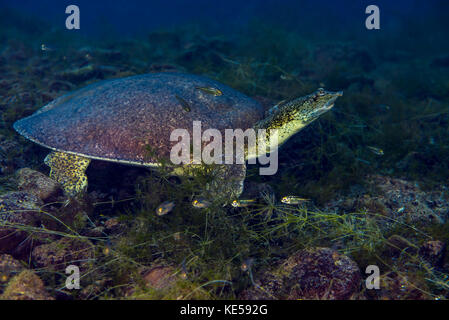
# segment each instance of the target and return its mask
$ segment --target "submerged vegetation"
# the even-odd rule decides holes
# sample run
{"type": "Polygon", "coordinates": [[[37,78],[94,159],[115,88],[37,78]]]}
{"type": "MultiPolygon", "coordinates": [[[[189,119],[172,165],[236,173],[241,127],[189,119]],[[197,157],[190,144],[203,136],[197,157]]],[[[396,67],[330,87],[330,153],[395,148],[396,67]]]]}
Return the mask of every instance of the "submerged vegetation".
{"type": "MultiPolygon", "coordinates": [[[[447,258],[437,263],[429,262],[421,248],[431,241],[449,242],[449,223],[446,216],[437,221],[405,219],[400,213],[412,210],[389,203],[384,206],[375,201],[397,187],[392,184],[387,191],[378,191],[379,184],[369,182],[369,176],[377,175],[403,179],[427,192],[437,192],[440,201],[448,203],[449,155],[449,90],[448,63],[432,53],[411,54],[378,47],[374,42],[361,46],[355,42],[315,41],[283,27],[254,21],[239,36],[209,35],[191,27],[153,32],[143,38],[96,41],[79,36],[67,41],[60,33],[47,31],[36,22],[36,31],[12,12],[1,25],[0,42],[4,45],[0,57],[0,196],[17,189],[15,170],[25,167],[48,173],[42,161],[48,151],[21,138],[12,129],[13,122],[31,113],[64,93],[102,79],[152,72],[179,71],[206,75],[258,99],[267,108],[281,100],[310,93],[319,87],[345,91],[333,110],[286,143],[279,154],[279,172],[273,176],[258,176],[255,165],[248,167],[248,188],[270,185],[245,196],[256,201],[247,207],[222,206],[222,199],[209,199],[206,208],[196,208],[191,204],[211,178],[212,166],[194,169],[190,178],[173,178],[164,170],[155,172],[94,161],[87,172],[90,182],[88,193],[82,198],[69,201],[60,193],[32,207],[8,208],[4,198],[0,199],[1,226],[26,235],[20,245],[27,245],[23,252],[13,254],[42,279],[49,294],[57,298],[96,299],[100,298],[163,299],[239,299],[248,288],[257,288],[272,298],[283,297],[257,280],[268,270],[274,275],[283,276],[277,267],[292,254],[307,248],[328,247],[350,257],[357,263],[363,276],[367,265],[378,265],[381,271],[381,290],[367,290],[362,282],[354,298],[385,299],[446,299],[449,293],[449,271],[447,258]],[[67,290],[65,268],[69,263],[81,266],[81,290],[67,290]],[[5,218],[24,211],[39,217],[39,224],[23,224],[5,218]],[[287,195],[296,195],[311,200],[295,205],[281,203],[280,198],[287,195]],[[167,200],[175,204],[172,211],[162,217],[156,214],[156,208],[167,200]],[[362,205],[345,207],[344,201],[355,198],[362,205]],[[17,28],[8,28],[7,23],[13,19],[17,28]],[[56,49],[42,51],[42,43],[56,49]]],[[[7,287],[14,274],[7,274],[0,266],[0,291],[7,287]]]]}
{"type": "MultiPolygon", "coordinates": [[[[393,299],[402,298],[441,299],[447,296],[447,274],[443,269],[431,265],[417,250],[435,235],[447,242],[447,224],[418,226],[365,209],[357,212],[339,213],[321,210],[312,204],[286,205],[276,200],[274,195],[263,191],[254,205],[242,208],[223,207],[220,202],[214,201],[205,209],[194,208],[191,204],[200,187],[212,179],[205,172],[209,170],[199,170],[184,181],[174,180],[163,174],[144,173],[136,183],[135,198],[96,202],[91,199],[78,199],[68,203],[48,203],[36,211],[44,216],[41,226],[35,227],[7,223],[3,225],[29,234],[27,241],[52,246],[50,253],[53,264],[43,263],[46,254],[34,248],[30,259],[38,266],[34,270],[45,282],[53,296],[72,296],[84,299],[109,298],[154,299],[236,299],[246,288],[257,287],[264,290],[255,280],[262,271],[278,265],[291,254],[306,248],[329,247],[355,259],[362,271],[369,265],[378,265],[382,271],[382,288],[394,287],[389,290],[376,291],[364,290],[358,294],[373,298],[393,299]],[[79,265],[82,271],[81,283],[83,290],[72,292],[64,289],[66,278],[64,268],[71,264],[79,265]],[[155,215],[155,209],[162,201],[174,201],[177,205],[169,214],[162,216],[155,215]],[[156,276],[169,278],[162,284],[144,277],[155,268],[163,268],[156,276]],[[116,228],[104,227],[113,216],[116,228]],[[90,208],[86,208],[85,202],[90,203],[90,208]]],[[[279,298],[280,293],[270,293],[271,298],[279,298]]]]}

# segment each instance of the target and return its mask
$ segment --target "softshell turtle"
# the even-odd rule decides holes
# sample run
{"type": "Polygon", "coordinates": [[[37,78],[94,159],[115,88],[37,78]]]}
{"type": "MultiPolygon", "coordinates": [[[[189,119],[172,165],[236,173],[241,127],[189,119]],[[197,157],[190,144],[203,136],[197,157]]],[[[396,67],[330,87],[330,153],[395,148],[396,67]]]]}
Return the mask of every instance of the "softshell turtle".
{"type": "MultiPolygon", "coordinates": [[[[57,98],[30,116],[17,121],[14,125],[15,130],[28,139],[53,151],[43,161],[51,168],[50,177],[60,183],[69,196],[77,195],[87,188],[87,177],[84,173],[91,159],[110,161],[126,164],[152,167],[156,168],[160,163],[160,159],[170,159],[170,152],[176,141],[171,141],[170,136],[173,130],[182,128],[187,130],[192,137],[192,121],[201,121],[202,130],[211,128],[219,130],[225,137],[224,130],[238,128],[244,131],[249,128],[265,129],[269,131],[276,128],[279,132],[279,145],[308,124],[330,109],[341,92],[328,92],[321,88],[307,96],[280,103],[265,112],[260,103],[223,84],[203,76],[177,73],[155,73],[102,81],[57,98]],[[149,155],[148,148],[152,151],[149,155]]],[[[246,170],[245,162],[241,164],[223,164],[217,165],[220,170],[218,182],[207,187],[211,193],[225,195],[235,199],[242,193],[246,170]]],[[[252,152],[246,152],[246,158],[256,157],[252,152]]]]}

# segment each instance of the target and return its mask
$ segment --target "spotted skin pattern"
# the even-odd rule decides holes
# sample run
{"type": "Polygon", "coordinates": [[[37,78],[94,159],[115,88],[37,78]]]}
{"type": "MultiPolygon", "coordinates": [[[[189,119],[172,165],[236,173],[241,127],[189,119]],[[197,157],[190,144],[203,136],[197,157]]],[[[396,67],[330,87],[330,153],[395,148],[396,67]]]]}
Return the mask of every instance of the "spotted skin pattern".
{"type": "Polygon", "coordinates": [[[47,155],[43,162],[50,167],[50,178],[61,184],[66,194],[72,197],[85,191],[88,184],[85,172],[91,160],[88,158],[82,157],[77,155],[54,151],[47,155]]]}

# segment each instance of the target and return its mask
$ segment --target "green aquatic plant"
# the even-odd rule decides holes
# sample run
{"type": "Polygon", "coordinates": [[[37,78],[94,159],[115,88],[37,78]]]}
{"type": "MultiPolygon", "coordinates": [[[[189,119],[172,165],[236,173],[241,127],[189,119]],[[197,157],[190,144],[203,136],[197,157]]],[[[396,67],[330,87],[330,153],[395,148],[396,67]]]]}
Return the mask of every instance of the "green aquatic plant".
{"type": "MultiPolygon", "coordinates": [[[[136,183],[136,197],[129,199],[102,201],[93,204],[94,211],[89,214],[94,226],[98,217],[95,209],[105,208],[112,214],[121,213],[119,221],[127,227],[121,235],[107,235],[96,237],[83,235],[87,224],[67,223],[60,219],[73,203],[50,203],[38,211],[49,219],[40,227],[7,225],[30,234],[46,234],[58,237],[86,241],[94,246],[95,258],[89,261],[89,266],[82,279],[83,287],[88,287],[93,291],[86,295],[92,299],[122,297],[131,287],[135,291],[127,298],[142,299],[236,298],[242,290],[254,284],[259,271],[301,249],[317,246],[331,246],[354,258],[361,268],[369,264],[383,265],[382,270],[402,276],[408,275],[408,285],[429,297],[445,297],[447,291],[444,271],[435,270],[424,263],[418,255],[403,251],[400,261],[395,262],[383,251],[389,245],[388,238],[390,233],[403,234],[412,247],[418,247],[420,242],[430,239],[429,235],[416,227],[372,212],[364,211],[339,214],[320,210],[310,203],[287,205],[276,201],[273,194],[262,193],[255,204],[244,208],[224,207],[211,199],[211,205],[203,209],[194,208],[191,203],[198,190],[199,185],[206,183],[208,170],[193,170],[192,175],[184,181],[173,181],[168,175],[149,173],[136,183]],[[166,288],[149,288],[140,280],[139,269],[156,264],[160,261],[174,267],[174,273],[182,277],[166,288]],[[160,202],[166,199],[168,194],[176,204],[175,209],[165,216],[158,216],[154,210],[160,202]],[[242,273],[242,263],[250,258],[254,261],[251,265],[251,273],[242,273]],[[98,284],[98,279],[109,279],[106,283],[98,284]]],[[[51,288],[64,291],[64,274],[58,270],[35,269],[51,288]]],[[[73,293],[77,297],[82,297],[82,293],[73,293]]]]}

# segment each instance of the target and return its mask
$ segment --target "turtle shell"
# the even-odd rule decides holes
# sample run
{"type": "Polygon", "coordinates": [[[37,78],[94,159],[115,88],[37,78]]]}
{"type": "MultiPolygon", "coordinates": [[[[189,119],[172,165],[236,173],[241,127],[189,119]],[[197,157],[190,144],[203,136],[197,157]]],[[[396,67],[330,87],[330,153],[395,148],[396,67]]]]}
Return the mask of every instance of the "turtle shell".
{"type": "Polygon", "coordinates": [[[159,158],[169,158],[171,149],[178,141],[170,141],[171,132],[176,129],[186,129],[192,138],[193,128],[193,121],[201,121],[202,131],[210,128],[219,129],[224,140],[224,129],[248,129],[263,117],[263,108],[258,102],[219,82],[202,76],[176,73],[155,73],[103,81],[88,86],[60,97],[51,102],[30,116],[17,121],[14,125],[15,130],[28,139],[50,149],[84,156],[89,158],[141,165],[155,164],[159,158]],[[223,95],[213,95],[199,88],[210,87],[221,91],[223,95]],[[147,145],[153,151],[149,154],[147,145]]]}

